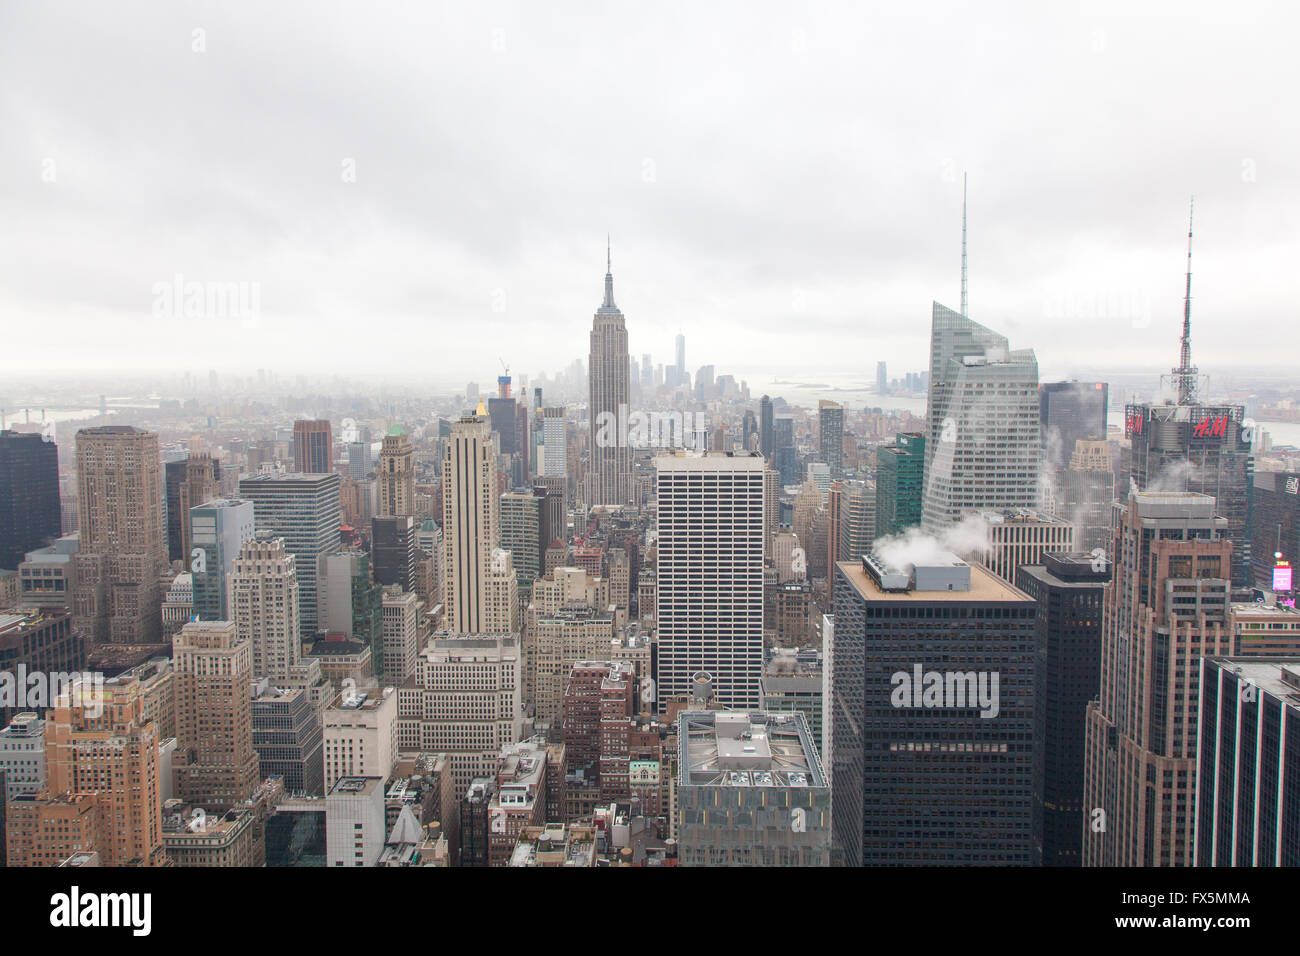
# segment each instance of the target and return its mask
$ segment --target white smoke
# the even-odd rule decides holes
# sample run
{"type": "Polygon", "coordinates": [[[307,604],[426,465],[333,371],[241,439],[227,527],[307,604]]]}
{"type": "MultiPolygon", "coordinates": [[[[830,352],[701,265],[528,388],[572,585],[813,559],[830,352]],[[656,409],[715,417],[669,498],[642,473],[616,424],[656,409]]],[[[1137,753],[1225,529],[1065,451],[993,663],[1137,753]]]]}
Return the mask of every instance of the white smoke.
{"type": "Polygon", "coordinates": [[[1160,494],[1187,492],[1192,482],[1197,480],[1199,475],[1197,467],[1189,461],[1184,459],[1177,459],[1168,463],[1154,481],[1149,482],[1145,489],[1147,493],[1160,494]]]}
{"type": "Polygon", "coordinates": [[[901,534],[877,539],[871,549],[878,560],[889,568],[910,573],[917,564],[937,563],[948,552],[967,560],[983,560],[992,548],[991,533],[985,521],[977,515],[969,515],[961,521],[936,535],[925,532],[918,527],[909,528],[901,534]]]}

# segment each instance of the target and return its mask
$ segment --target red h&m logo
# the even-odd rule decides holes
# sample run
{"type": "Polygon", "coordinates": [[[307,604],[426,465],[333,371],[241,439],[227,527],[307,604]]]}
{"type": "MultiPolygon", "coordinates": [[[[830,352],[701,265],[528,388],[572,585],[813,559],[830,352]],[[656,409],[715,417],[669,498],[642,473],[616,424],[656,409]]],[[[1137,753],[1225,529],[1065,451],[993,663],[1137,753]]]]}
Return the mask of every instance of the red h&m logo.
{"type": "Polygon", "coordinates": [[[1143,431],[1144,417],[1142,413],[1131,413],[1127,416],[1126,423],[1126,436],[1141,434],[1143,431]]]}
{"type": "Polygon", "coordinates": [[[1206,416],[1196,423],[1193,430],[1193,436],[1198,438],[1213,437],[1225,437],[1227,422],[1227,416],[1210,417],[1206,416]]]}

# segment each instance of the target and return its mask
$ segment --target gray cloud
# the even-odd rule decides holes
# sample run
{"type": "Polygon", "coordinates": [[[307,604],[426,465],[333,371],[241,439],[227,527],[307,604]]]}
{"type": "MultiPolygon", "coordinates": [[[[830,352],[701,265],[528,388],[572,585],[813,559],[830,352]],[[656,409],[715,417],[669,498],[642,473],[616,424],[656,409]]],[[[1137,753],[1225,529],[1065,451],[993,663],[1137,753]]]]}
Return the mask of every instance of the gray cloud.
{"type": "Polygon", "coordinates": [[[900,4],[539,5],[28,3],[5,4],[0,17],[0,170],[0,304],[6,353],[20,365],[97,367],[128,353],[134,367],[383,370],[456,381],[493,375],[500,354],[522,372],[560,368],[585,350],[591,313],[600,301],[604,232],[613,231],[617,298],[628,317],[632,352],[669,360],[674,333],[687,332],[691,363],[733,367],[924,368],[931,298],[957,306],[961,171],[971,172],[971,314],[1037,351],[1045,377],[1114,364],[1166,368],[1177,359],[1187,195],[1197,193],[1194,353],[1204,369],[1270,363],[1258,346],[1292,327],[1299,136],[1289,108],[1291,46],[1300,18],[1289,6],[1084,4],[1066,13],[1028,4],[937,5],[900,15],[900,4]],[[179,273],[192,280],[259,283],[259,322],[154,318],[151,288],[179,273]]]}

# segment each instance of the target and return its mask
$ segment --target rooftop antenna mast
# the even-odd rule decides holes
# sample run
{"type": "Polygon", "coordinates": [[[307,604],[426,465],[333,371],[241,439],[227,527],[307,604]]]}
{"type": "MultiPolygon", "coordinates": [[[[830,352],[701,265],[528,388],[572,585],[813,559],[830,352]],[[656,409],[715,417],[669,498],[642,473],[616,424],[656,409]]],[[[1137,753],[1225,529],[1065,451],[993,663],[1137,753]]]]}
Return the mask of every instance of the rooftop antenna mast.
{"type": "Polygon", "coordinates": [[[1197,390],[1198,369],[1191,365],[1191,352],[1190,339],[1191,267],[1194,201],[1193,195],[1189,209],[1188,254],[1183,330],[1181,339],[1180,366],[1173,372],[1178,384],[1178,405],[1193,405],[1198,401],[1197,390]]]}
{"type": "Polygon", "coordinates": [[[967,176],[964,171],[963,176],[962,234],[961,267],[961,312],[962,316],[968,316],[967,287],[967,176]]]}

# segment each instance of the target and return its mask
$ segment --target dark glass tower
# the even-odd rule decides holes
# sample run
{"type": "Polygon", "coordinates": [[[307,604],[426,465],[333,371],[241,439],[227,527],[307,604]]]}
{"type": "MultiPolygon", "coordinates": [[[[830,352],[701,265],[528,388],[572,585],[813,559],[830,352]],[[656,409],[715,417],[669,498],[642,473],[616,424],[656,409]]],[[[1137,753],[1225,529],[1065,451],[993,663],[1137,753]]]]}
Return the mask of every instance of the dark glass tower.
{"type": "Polygon", "coordinates": [[[0,430],[0,569],[13,570],[23,561],[25,553],[43,546],[61,534],[61,521],[57,446],[36,433],[22,433],[0,430]]]}
{"type": "Polygon", "coordinates": [[[894,445],[880,447],[877,452],[876,499],[876,537],[898,534],[921,523],[924,474],[925,435],[918,433],[898,433],[894,445]]]}
{"type": "Polygon", "coordinates": [[[1032,834],[1034,644],[1036,604],[988,571],[947,554],[933,564],[892,570],[866,559],[836,565],[835,616],[828,643],[834,664],[831,686],[832,828],[836,862],[849,866],[1036,865],[1032,834]]]}
{"type": "Polygon", "coordinates": [[[1044,866],[1080,866],[1083,814],[1085,716],[1088,702],[1100,691],[1100,651],[1104,587],[1109,576],[1108,565],[1087,553],[1046,553],[1042,565],[1022,565],[1016,572],[1016,586],[1036,600],[1036,691],[1034,699],[1034,741],[1036,750],[1034,796],[1034,832],[1044,866]]]}

